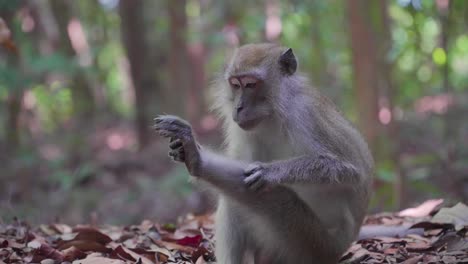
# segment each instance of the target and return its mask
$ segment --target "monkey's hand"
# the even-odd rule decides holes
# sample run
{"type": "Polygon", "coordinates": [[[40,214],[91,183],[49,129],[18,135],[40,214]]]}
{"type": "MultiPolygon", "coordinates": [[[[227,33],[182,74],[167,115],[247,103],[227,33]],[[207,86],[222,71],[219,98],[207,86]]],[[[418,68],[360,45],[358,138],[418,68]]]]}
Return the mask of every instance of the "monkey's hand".
{"type": "Polygon", "coordinates": [[[256,192],[268,190],[271,186],[277,183],[275,170],[273,168],[270,164],[260,163],[261,162],[256,162],[247,166],[244,172],[245,177],[244,182],[249,189],[256,192]]]}
{"type": "Polygon", "coordinates": [[[201,166],[201,154],[200,148],[196,141],[190,124],[186,121],[176,116],[168,115],[162,115],[155,118],[154,128],[160,135],[171,139],[169,146],[170,147],[169,156],[173,158],[174,161],[184,162],[189,172],[193,176],[200,176],[201,166]]]}

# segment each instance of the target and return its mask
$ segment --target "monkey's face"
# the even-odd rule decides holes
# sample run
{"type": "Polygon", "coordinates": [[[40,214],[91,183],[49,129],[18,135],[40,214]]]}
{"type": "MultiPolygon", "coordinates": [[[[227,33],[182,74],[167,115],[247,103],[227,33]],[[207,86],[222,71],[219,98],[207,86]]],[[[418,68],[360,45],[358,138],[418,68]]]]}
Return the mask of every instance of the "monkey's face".
{"type": "Polygon", "coordinates": [[[278,103],[278,89],[288,89],[282,85],[282,78],[288,78],[295,73],[297,66],[297,61],[291,49],[286,49],[274,44],[248,44],[237,49],[228,66],[225,75],[231,91],[232,115],[234,121],[244,130],[251,130],[255,128],[274,114],[274,105],[278,103]]]}
{"type": "Polygon", "coordinates": [[[232,113],[233,120],[244,130],[251,130],[258,126],[263,121],[271,115],[271,108],[267,100],[265,82],[258,77],[253,75],[235,75],[230,77],[228,81],[232,91],[233,108],[232,113]]]}

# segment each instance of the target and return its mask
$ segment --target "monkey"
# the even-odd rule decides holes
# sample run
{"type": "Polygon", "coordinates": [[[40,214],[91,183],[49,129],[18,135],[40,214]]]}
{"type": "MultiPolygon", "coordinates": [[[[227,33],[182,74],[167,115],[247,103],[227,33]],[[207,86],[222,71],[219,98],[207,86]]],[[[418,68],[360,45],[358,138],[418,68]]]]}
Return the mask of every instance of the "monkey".
{"type": "Polygon", "coordinates": [[[212,186],[219,194],[217,210],[215,216],[215,253],[218,263],[227,264],[256,263],[336,263],[357,236],[368,206],[371,190],[373,167],[373,159],[365,141],[357,130],[336,108],[333,103],[321,95],[298,70],[298,61],[292,49],[269,43],[247,44],[236,49],[227,63],[224,71],[214,82],[214,109],[222,119],[226,149],[225,154],[218,154],[199,144],[189,123],[177,116],[163,115],[156,117],[154,128],[161,136],[170,138],[169,155],[176,161],[184,163],[190,174],[200,181],[212,186]]]}

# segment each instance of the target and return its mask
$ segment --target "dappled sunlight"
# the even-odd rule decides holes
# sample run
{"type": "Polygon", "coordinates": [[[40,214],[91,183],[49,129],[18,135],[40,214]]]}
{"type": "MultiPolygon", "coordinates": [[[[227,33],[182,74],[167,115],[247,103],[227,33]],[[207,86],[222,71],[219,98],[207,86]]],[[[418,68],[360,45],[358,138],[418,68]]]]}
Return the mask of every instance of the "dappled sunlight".
{"type": "Polygon", "coordinates": [[[34,29],[35,25],[35,21],[34,20],[29,13],[26,13],[22,18],[21,25],[21,29],[22,27],[23,32],[30,32],[34,29]]]}
{"type": "Polygon", "coordinates": [[[201,128],[205,131],[209,131],[213,130],[218,126],[219,122],[217,118],[213,115],[207,115],[203,117],[201,121],[201,128]]]}
{"type": "Polygon", "coordinates": [[[425,114],[427,113],[431,113],[442,114],[446,113],[447,109],[452,105],[454,100],[452,95],[450,94],[439,94],[441,95],[429,96],[425,96],[415,102],[414,107],[416,111],[416,112],[425,114]]]}
{"type": "Polygon", "coordinates": [[[239,35],[239,30],[237,26],[232,24],[228,24],[223,28],[222,33],[223,31],[225,41],[229,44],[229,45],[234,47],[239,45],[239,38],[238,33],[239,35]]]}
{"type": "Polygon", "coordinates": [[[451,0],[436,0],[437,5],[438,9],[439,9],[444,12],[447,12],[447,10],[449,6],[449,1],[451,0]]]}
{"type": "Polygon", "coordinates": [[[64,152],[62,148],[55,144],[45,144],[39,146],[39,150],[42,156],[45,160],[52,161],[57,160],[64,157],[64,152]]]}
{"type": "Polygon", "coordinates": [[[273,41],[277,39],[280,35],[282,31],[282,25],[280,17],[280,12],[278,4],[272,1],[267,1],[266,4],[266,21],[265,23],[266,37],[269,41],[273,41]]]}
{"type": "Polygon", "coordinates": [[[122,135],[114,132],[114,133],[109,134],[106,141],[108,147],[112,150],[117,150],[121,149],[126,146],[124,138],[122,135]]]}
{"type": "Polygon", "coordinates": [[[74,49],[77,53],[81,53],[89,49],[87,41],[80,22],[76,19],[73,19],[69,22],[68,27],[68,32],[70,39],[71,42],[74,49]]]}
{"type": "Polygon", "coordinates": [[[69,23],[67,28],[70,40],[74,50],[78,54],[79,62],[81,66],[87,66],[91,65],[92,60],[91,55],[89,52],[89,46],[84,32],[81,23],[78,19],[72,19],[69,23]]]}
{"type": "Polygon", "coordinates": [[[3,19],[0,18],[0,43],[4,43],[8,40],[10,40],[11,36],[11,32],[10,30],[5,23],[3,19]]]}
{"type": "Polygon", "coordinates": [[[136,143],[136,137],[135,133],[126,126],[121,126],[102,130],[102,129],[97,130],[93,138],[93,144],[99,144],[99,142],[103,142],[105,147],[109,150],[113,151],[126,150],[134,150],[136,143]]]}
{"type": "Polygon", "coordinates": [[[120,97],[123,104],[129,107],[133,106],[135,102],[135,98],[134,85],[130,77],[129,68],[129,64],[128,60],[124,57],[121,57],[117,59],[117,70],[119,86],[121,89],[120,97]]]}
{"type": "Polygon", "coordinates": [[[380,108],[378,116],[379,118],[379,120],[382,124],[387,125],[392,121],[392,114],[389,108],[387,107],[383,107],[381,108],[380,108]]]}
{"type": "Polygon", "coordinates": [[[27,91],[24,95],[23,102],[24,107],[29,110],[33,110],[36,105],[36,99],[32,92],[31,91],[27,91]]]}

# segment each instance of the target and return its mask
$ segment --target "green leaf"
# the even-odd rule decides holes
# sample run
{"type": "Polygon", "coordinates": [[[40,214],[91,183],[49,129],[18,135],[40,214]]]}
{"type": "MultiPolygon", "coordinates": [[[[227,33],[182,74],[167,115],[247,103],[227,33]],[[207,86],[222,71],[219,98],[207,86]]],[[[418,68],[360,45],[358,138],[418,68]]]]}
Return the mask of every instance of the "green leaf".
{"type": "Polygon", "coordinates": [[[433,58],[434,63],[440,66],[446,64],[447,58],[447,56],[444,50],[445,49],[440,48],[436,48],[433,52],[432,56],[433,58]]]}

